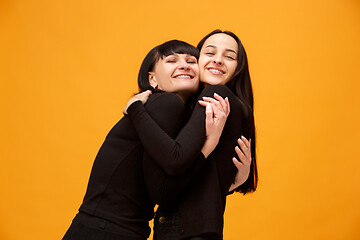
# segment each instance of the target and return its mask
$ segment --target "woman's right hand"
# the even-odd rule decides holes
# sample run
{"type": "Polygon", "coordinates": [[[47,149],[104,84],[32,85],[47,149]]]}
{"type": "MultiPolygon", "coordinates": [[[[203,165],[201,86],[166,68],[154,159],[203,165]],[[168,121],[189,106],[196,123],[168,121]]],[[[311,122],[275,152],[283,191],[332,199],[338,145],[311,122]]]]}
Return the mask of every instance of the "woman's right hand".
{"type": "Polygon", "coordinates": [[[127,104],[123,110],[123,114],[126,115],[128,109],[131,104],[137,101],[141,101],[144,105],[146,103],[148,99],[152,92],[150,91],[152,90],[149,90],[142,92],[135,95],[129,100],[127,104]]]}
{"type": "Polygon", "coordinates": [[[223,99],[222,97],[215,93],[214,98],[208,97],[203,97],[203,101],[199,101],[200,105],[206,106],[206,140],[203,147],[201,151],[206,158],[214,150],[218,143],[224,127],[228,116],[230,113],[230,104],[227,98],[223,99]]]}

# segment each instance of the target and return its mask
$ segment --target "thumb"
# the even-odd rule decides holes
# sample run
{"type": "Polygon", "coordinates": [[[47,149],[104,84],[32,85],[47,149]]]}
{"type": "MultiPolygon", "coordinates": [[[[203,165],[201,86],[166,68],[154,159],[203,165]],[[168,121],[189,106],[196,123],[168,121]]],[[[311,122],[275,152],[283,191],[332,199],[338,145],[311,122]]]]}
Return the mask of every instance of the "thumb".
{"type": "Polygon", "coordinates": [[[206,117],[206,122],[207,124],[211,124],[213,121],[213,110],[210,103],[209,102],[206,106],[206,111],[205,109],[206,117]]]}

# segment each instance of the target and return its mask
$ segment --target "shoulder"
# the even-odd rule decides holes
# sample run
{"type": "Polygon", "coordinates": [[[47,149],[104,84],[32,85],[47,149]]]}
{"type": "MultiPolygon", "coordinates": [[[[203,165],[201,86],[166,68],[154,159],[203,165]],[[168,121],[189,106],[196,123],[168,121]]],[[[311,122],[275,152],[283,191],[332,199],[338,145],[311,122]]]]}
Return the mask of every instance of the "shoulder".
{"type": "Polygon", "coordinates": [[[234,94],[227,86],[223,85],[210,85],[202,90],[201,95],[204,96],[206,95],[211,96],[215,93],[216,93],[223,97],[223,98],[227,97],[231,98],[236,97],[234,94]]]}
{"type": "Polygon", "coordinates": [[[147,100],[146,106],[153,105],[157,105],[166,106],[170,105],[174,106],[184,106],[184,104],[182,101],[176,94],[167,92],[155,92],[150,95],[148,101],[147,100]]]}
{"type": "Polygon", "coordinates": [[[174,93],[162,92],[155,92],[149,96],[149,98],[145,106],[146,110],[151,112],[155,111],[158,112],[162,112],[164,111],[171,114],[180,113],[178,114],[185,112],[185,105],[181,99],[175,94],[174,93]]]}
{"type": "Polygon", "coordinates": [[[203,89],[199,97],[200,98],[205,96],[210,97],[214,97],[214,95],[215,93],[219,95],[223,98],[225,99],[227,96],[230,103],[230,108],[234,108],[234,107],[238,108],[244,107],[241,105],[243,105],[240,100],[231,90],[231,89],[224,85],[211,85],[203,89]]]}

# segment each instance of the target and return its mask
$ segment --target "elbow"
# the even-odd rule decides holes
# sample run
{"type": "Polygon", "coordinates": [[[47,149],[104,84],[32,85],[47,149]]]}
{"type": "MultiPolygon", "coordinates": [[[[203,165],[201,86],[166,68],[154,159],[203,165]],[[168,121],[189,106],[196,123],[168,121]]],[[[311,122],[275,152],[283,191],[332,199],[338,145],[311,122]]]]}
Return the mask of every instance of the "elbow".
{"type": "Polygon", "coordinates": [[[184,168],[175,164],[171,165],[173,166],[170,166],[166,169],[164,169],[165,173],[169,176],[177,176],[181,174],[184,170],[182,169],[184,168]]]}
{"type": "Polygon", "coordinates": [[[164,169],[165,173],[169,176],[177,176],[183,173],[186,169],[187,165],[186,166],[187,161],[187,157],[185,157],[183,152],[181,152],[181,150],[177,148],[177,149],[173,151],[170,158],[167,162],[168,163],[166,169],[164,169]]]}

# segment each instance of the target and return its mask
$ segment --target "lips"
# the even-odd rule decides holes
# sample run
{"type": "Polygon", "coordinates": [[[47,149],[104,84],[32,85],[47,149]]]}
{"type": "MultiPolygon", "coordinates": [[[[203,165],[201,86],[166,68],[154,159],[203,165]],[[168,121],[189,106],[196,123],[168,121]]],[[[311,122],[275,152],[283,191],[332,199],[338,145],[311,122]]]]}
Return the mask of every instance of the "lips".
{"type": "Polygon", "coordinates": [[[225,74],[225,71],[221,69],[213,67],[209,67],[205,69],[209,70],[208,71],[216,75],[223,74],[225,74]]]}

